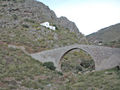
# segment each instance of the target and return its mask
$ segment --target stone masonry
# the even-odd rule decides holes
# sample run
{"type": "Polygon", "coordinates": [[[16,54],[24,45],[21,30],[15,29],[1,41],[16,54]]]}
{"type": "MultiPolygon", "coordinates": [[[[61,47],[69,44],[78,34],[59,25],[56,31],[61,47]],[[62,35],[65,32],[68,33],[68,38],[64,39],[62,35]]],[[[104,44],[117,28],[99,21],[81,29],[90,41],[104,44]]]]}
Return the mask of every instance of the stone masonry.
{"type": "Polygon", "coordinates": [[[81,49],[88,53],[89,54],[90,54],[93,59],[95,63],[95,67],[96,71],[108,69],[112,68],[116,66],[120,65],[120,49],[118,48],[113,48],[101,46],[89,45],[80,45],[76,44],[74,45],[68,46],[55,49],[45,51],[37,53],[31,54],[30,54],[33,58],[42,62],[49,62],[49,61],[53,62],[57,69],[57,70],[61,70],[61,64],[60,62],[62,57],[67,53],[72,50],[77,49],[81,49]]]}

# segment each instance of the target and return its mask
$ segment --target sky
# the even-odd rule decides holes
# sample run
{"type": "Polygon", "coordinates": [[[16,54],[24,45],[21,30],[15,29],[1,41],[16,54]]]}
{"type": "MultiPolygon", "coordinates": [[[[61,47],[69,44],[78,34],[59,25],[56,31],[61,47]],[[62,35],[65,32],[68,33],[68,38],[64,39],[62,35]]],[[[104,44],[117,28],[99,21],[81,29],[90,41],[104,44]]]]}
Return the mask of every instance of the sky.
{"type": "Polygon", "coordinates": [[[37,0],[44,3],[45,4],[56,13],[57,17],[64,16],[68,18],[70,20],[74,22],[77,26],[80,32],[81,32],[85,35],[87,35],[97,31],[101,29],[117,23],[120,23],[120,0],[37,0]]]}

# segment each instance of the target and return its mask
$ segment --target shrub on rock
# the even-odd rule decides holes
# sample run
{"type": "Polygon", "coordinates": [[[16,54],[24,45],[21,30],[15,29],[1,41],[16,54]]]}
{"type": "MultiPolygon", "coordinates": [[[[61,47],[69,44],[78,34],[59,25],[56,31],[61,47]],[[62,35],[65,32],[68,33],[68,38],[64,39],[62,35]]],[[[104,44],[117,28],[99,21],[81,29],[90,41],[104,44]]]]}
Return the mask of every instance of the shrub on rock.
{"type": "Polygon", "coordinates": [[[46,62],[42,64],[44,65],[42,66],[45,66],[51,70],[55,70],[56,68],[53,63],[54,62],[46,62]]]}

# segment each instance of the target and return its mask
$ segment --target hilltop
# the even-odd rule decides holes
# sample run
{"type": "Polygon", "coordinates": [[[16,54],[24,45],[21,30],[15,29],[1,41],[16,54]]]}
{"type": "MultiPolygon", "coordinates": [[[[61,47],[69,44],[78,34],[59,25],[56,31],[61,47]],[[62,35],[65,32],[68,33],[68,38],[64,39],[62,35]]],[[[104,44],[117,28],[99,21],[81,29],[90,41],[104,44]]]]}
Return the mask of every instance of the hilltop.
{"type": "Polygon", "coordinates": [[[114,25],[112,25],[108,27],[102,29],[97,32],[91,34],[87,36],[88,41],[92,43],[93,44],[99,44],[97,43],[101,42],[104,44],[102,45],[109,46],[120,47],[120,23],[114,25]]]}

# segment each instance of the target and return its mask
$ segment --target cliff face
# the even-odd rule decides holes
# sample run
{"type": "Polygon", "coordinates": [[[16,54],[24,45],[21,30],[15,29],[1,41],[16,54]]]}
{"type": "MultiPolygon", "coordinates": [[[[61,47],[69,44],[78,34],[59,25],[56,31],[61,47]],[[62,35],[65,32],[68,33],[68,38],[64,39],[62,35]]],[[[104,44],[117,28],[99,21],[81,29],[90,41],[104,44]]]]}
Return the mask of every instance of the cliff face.
{"type": "MultiPolygon", "coordinates": [[[[63,27],[64,29],[68,29],[72,32],[74,32],[78,34],[78,33],[81,34],[78,29],[74,22],[70,21],[65,17],[63,17],[57,18],[56,14],[51,10],[50,11],[49,7],[40,2],[33,0],[18,0],[18,1],[16,0],[16,3],[12,2],[14,1],[9,1],[5,2],[1,1],[2,4],[0,4],[4,6],[5,7],[1,9],[1,14],[2,12],[2,10],[7,12],[6,13],[6,14],[10,14],[13,13],[22,18],[22,19],[28,17],[26,18],[30,18],[36,20],[38,22],[43,22],[47,21],[52,23],[56,25],[57,26],[63,27]]],[[[8,19],[7,21],[9,21],[8,19]]]]}
{"type": "Polygon", "coordinates": [[[77,35],[79,33],[80,35],[80,33],[77,27],[74,22],[73,22],[69,20],[65,17],[63,17],[57,18],[56,13],[55,15],[54,11],[50,10],[49,7],[40,2],[38,2],[34,0],[29,0],[31,1],[27,0],[25,2],[25,4],[26,8],[31,7],[31,11],[34,11],[34,13],[38,18],[39,16],[39,20],[42,22],[47,21],[52,22],[52,23],[57,25],[58,26],[65,28],[63,29],[68,29],[72,32],[75,32],[77,35]]]}
{"type": "Polygon", "coordinates": [[[57,21],[58,25],[59,25],[67,29],[68,29],[72,32],[79,33],[79,31],[74,22],[70,21],[65,17],[61,17],[57,19],[57,21]]]}

